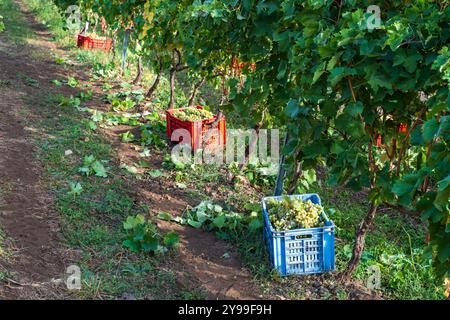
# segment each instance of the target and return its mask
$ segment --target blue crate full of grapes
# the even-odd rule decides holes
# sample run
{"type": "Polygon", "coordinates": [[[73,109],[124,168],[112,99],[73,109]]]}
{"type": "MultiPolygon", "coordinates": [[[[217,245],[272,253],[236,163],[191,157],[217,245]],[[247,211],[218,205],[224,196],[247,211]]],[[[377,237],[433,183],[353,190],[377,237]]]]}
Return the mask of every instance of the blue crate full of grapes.
{"type": "Polygon", "coordinates": [[[334,224],[327,216],[321,204],[320,197],[316,194],[296,195],[262,198],[262,208],[264,223],[264,237],[269,253],[271,264],[282,276],[312,274],[333,271],[335,267],[334,240],[334,224]]]}

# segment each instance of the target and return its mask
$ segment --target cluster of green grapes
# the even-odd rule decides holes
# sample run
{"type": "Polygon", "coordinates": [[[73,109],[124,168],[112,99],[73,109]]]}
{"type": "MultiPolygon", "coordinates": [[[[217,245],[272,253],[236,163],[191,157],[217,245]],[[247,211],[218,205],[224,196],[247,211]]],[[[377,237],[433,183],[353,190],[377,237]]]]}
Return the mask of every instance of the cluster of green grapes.
{"type": "Polygon", "coordinates": [[[84,34],[86,36],[92,39],[101,40],[106,40],[107,38],[106,36],[98,35],[97,33],[93,32],[88,32],[84,34]]]}
{"type": "Polygon", "coordinates": [[[320,215],[323,209],[320,205],[314,203],[309,200],[304,201],[287,197],[282,197],[284,198],[280,201],[273,199],[268,200],[268,209],[270,221],[277,231],[307,228],[312,228],[321,226],[323,223],[320,218],[320,215]]]}
{"type": "Polygon", "coordinates": [[[191,107],[187,108],[182,109],[184,110],[180,110],[178,109],[174,110],[173,115],[177,118],[183,121],[197,121],[206,119],[210,119],[214,117],[214,114],[209,111],[203,109],[199,109],[191,107]]]}

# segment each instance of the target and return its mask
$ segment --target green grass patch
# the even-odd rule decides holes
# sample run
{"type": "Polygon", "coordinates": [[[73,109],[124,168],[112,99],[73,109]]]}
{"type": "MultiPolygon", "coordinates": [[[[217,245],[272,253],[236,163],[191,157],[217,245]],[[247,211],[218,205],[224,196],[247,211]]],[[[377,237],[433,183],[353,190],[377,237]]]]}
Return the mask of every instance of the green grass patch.
{"type": "MultiPolygon", "coordinates": [[[[368,276],[368,267],[374,265],[379,267],[381,271],[381,290],[386,297],[398,299],[443,299],[443,285],[436,279],[431,265],[431,261],[425,254],[425,247],[426,225],[416,218],[389,208],[380,208],[373,225],[366,238],[366,243],[361,262],[355,273],[355,277],[365,282],[368,276]]],[[[355,229],[366,214],[369,206],[364,195],[357,195],[350,191],[316,186],[315,192],[319,193],[322,199],[324,207],[330,209],[328,215],[336,224],[336,237],[340,239],[336,244],[336,258],[338,270],[343,270],[350,259],[355,235],[355,229]]]]}
{"type": "Polygon", "coordinates": [[[34,35],[28,26],[26,21],[23,15],[20,11],[19,7],[14,1],[10,0],[2,0],[0,3],[0,12],[3,17],[3,22],[5,29],[5,33],[9,40],[17,44],[22,44],[26,43],[27,39],[33,38],[34,35]]]}
{"type": "Polygon", "coordinates": [[[56,5],[50,0],[26,0],[24,1],[27,6],[33,13],[35,17],[42,25],[50,30],[53,36],[53,41],[57,41],[62,47],[70,48],[75,46],[74,39],[74,35],[69,34],[68,30],[65,26],[64,13],[60,11],[56,5]]]}

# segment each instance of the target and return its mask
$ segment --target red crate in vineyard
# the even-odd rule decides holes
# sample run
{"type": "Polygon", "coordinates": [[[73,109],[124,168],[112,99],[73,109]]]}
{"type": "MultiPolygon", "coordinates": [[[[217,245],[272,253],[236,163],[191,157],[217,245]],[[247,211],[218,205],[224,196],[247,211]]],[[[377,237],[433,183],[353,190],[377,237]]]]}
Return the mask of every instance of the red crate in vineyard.
{"type": "MultiPolygon", "coordinates": [[[[166,130],[167,136],[170,140],[174,131],[178,129],[184,129],[188,131],[190,135],[190,141],[176,141],[174,142],[190,144],[193,151],[195,151],[202,148],[205,135],[213,123],[217,119],[217,115],[210,119],[195,121],[184,121],[177,118],[172,114],[176,110],[182,110],[186,108],[174,109],[166,111],[166,120],[167,118],[166,130]]],[[[217,126],[210,135],[206,145],[209,147],[213,147],[226,144],[226,120],[224,116],[222,116],[217,125],[217,126]]],[[[202,109],[201,105],[194,108],[202,109]]]]}
{"type": "Polygon", "coordinates": [[[79,34],[77,40],[77,47],[89,50],[92,49],[101,49],[105,51],[109,51],[111,49],[112,43],[112,39],[107,38],[105,39],[97,39],[87,36],[79,34]]]}

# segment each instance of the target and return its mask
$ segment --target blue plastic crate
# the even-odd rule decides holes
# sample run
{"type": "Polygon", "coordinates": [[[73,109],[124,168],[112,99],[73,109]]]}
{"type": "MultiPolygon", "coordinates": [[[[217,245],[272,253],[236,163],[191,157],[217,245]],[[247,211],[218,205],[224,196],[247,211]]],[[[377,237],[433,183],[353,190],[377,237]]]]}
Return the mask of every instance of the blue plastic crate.
{"type": "MultiPolygon", "coordinates": [[[[266,202],[270,199],[282,200],[283,196],[277,197],[266,197],[262,199],[262,208],[264,223],[263,233],[266,244],[269,251],[270,260],[274,268],[278,270],[281,275],[300,275],[320,273],[333,271],[335,267],[334,238],[334,226],[333,222],[329,220],[325,212],[322,212],[322,217],[325,222],[323,227],[299,229],[284,231],[277,231],[273,228],[269,219],[266,202]]],[[[305,194],[301,195],[292,195],[287,197],[299,199],[303,201],[310,200],[314,203],[321,205],[320,197],[316,194],[305,194]]]]}

